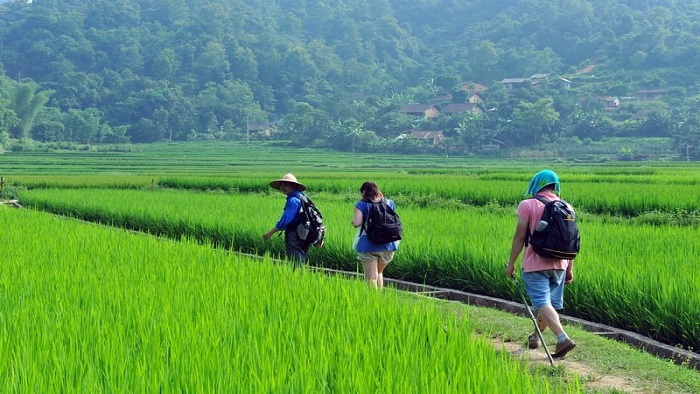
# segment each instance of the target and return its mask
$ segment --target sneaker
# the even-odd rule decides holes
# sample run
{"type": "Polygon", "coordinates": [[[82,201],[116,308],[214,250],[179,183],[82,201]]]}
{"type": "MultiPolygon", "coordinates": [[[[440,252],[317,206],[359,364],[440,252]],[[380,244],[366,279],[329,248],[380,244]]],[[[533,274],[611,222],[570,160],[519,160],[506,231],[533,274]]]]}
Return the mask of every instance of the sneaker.
{"type": "Polygon", "coordinates": [[[552,355],[552,358],[561,358],[563,357],[570,351],[575,348],[575,343],[569,338],[568,337],[565,341],[558,343],[557,344],[555,351],[552,355]]]}
{"type": "Polygon", "coordinates": [[[541,342],[538,336],[539,335],[532,333],[528,338],[528,345],[530,349],[536,349],[540,347],[541,346],[541,342]]]}

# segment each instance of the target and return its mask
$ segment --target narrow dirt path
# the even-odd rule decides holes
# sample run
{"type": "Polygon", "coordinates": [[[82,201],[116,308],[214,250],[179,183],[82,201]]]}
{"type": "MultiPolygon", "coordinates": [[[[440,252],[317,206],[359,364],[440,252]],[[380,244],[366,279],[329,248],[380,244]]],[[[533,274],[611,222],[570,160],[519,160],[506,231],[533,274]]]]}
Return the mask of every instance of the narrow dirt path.
{"type": "MultiPolygon", "coordinates": [[[[569,359],[565,358],[555,361],[555,365],[563,365],[568,373],[576,373],[588,389],[608,391],[617,390],[625,393],[636,394],[646,393],[646,391],[638,388],[631,382],[626,379],[619,376],[609,375],[602,375],[586,365],[586,364],[569,359]]],[[[524,359],[528,359],[530,363],[534,363],[549,366],[549,360],[545,352],[542,348],[530,350],[523,343],[513,342],[503,342],[499,337],[493,340],[494,347],[502,349],[510,353],[515,358],[524,359]]]]}

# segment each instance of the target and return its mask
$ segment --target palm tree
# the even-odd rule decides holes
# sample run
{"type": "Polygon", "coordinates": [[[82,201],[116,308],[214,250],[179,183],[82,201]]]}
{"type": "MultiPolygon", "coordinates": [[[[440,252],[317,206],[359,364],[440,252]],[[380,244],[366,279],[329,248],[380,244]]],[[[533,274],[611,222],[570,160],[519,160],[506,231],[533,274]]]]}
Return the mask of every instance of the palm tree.
{"type": "Polygon", "coordinates": [[[11,86],[7,89],[8,97],[10,101],[9,108],[15,112],[19,120],[19,124],[14,129],[15,131],[14,136],[20,139],[29,138],[31,129],[32,129],[37,115],[44,107],[50,96],[53,91],[43,91],[37,92],[38,85],[32,82],[25,82],[11,86]]]}

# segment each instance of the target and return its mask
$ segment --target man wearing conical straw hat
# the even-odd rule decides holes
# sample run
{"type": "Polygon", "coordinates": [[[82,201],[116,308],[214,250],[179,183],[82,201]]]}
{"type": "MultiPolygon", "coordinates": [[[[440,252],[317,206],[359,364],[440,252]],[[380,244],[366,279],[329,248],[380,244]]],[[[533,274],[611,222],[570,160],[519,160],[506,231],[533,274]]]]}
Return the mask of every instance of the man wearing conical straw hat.
{"type": "Polygon", "coordinates": [[[301,200],[304,196],[302,192],[306,190],[306,186],[299,182],[293,174],[289,173],[280,178],[269,183],[271,187],[280,191],[286,195],[286,202],[282,215],[273,228],[263,234],[263,239],[268,240],[271,236],[280,231],[284,231],[285,235],[285,248],[288,259],[292,261],[297,268],[307,261],[307,255],[310,244],[300,239],[296,231],[296,227],[299,222],[298,216],[301,210],[302,204],[301,200]]]}

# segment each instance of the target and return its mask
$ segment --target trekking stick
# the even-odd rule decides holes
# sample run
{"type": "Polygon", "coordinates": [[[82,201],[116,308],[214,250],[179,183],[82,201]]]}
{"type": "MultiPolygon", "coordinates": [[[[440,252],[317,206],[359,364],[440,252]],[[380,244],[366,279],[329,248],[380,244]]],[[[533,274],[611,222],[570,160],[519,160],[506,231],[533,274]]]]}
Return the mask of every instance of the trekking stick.
{"type": "Polygon", "coordinates": [[[525,305],[529,315],[534,325],[539,339],[543,346],[549,360],[551,366],[554,366],[553,358],[551,354],[548,349],[542,333],[537,322],[537,318],[535,317],[531,309],[524,292],[522,288],[518,283],[517,277],[514,274],[513,278],[515,285],[517,288],[520,295],[522,301],[525,305]]]}

